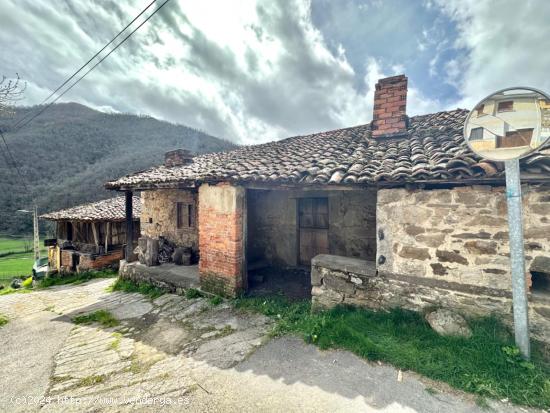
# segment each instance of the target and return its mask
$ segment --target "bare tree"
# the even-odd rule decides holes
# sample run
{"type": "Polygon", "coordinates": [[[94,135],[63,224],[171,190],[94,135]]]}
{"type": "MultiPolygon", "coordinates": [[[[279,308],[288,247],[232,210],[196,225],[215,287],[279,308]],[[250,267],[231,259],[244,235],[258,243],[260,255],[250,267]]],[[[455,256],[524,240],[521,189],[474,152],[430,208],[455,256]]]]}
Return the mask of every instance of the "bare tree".
{"type": "Polygon", "coordinates": [[[0,81],[0,115],[11,112],[12,106],[19,100],[23,98],[23,94],[26,88],[26,83],[22,82],[18,74],[16,74],[16,79],[9,79],[4,76],[3,75],[0,81]]]}

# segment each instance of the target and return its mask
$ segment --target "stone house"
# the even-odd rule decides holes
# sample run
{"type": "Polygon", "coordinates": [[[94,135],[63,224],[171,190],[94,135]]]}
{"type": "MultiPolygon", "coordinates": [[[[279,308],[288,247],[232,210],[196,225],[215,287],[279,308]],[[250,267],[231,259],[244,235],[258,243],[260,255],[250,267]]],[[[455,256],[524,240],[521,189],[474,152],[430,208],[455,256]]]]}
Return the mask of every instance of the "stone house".
{"type": "MultiPolygon", "coordinates": [[[[395,306],[417,309],[437,305],[458,308],[467,313],[484,314],[497,311],[506,318],[511,318],[511,293],[504,172],[503,164],[481,159],[470,150],[463,138],[463,125],[468,112],[460,109],[410,117],[406,116],[407,78],[402,75],[379,80],[376,86],[373,119],[369,124],[239,148],[231,151],[192,157],[184,150],[167,153],[166,164],[106,183],[107,188],[130,193],[140,190],[144,204],[141,217],[142,233],[151,237],[166,236],[197,251],[200,282],[203,289],[232,296],[248,288],[251,270],[260,264],[288,268],[304,266],[311,268],[311,293],[314,304],[320,306],[348,303],[377,308],[395,306]]],[[[550,331],[550,148],[546,147],[522,161],[526,263],[533,331],[539,338],[550,331]]]]}
{"type": "MultiPolygon", "coordinates": [[[[55,222],[55,239],[47,240],[49,264],[52,269],[59,272],[78,272],[88,270],[95,270],[112,267],[117,268],[120,260],[124,258],[124,247],[127,243],[125,201],[123,196],[77,206],[41,215],[41,219],[55,222]]],[[[134,204],[133,217],[135,236],[140,233],[139,216],[141,209],[141,201],[140,197],[134,197],[134,204]]]]}

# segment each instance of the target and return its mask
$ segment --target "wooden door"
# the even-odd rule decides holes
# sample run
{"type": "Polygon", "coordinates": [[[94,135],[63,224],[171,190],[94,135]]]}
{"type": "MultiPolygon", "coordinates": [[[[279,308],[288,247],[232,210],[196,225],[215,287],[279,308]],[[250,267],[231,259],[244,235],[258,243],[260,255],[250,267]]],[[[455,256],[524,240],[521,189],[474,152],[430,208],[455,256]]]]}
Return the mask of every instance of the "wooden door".
{"type": "Polygon", "coordinates": [[[328,212],[328,198],[301,198],[298,205],[299,221],[299,261],[301,265],[311,265],[311,259],[318,254],[329,254],[328,241],[329,213],[328,212]]]}
{"type": "Polygon", "coordinates": [[[532,138],[533,129],[518,129],[520,130],[507,132],[505,136],[497,136],[497,148],[511,148],[516,147],[529,146],[532,138]]]}

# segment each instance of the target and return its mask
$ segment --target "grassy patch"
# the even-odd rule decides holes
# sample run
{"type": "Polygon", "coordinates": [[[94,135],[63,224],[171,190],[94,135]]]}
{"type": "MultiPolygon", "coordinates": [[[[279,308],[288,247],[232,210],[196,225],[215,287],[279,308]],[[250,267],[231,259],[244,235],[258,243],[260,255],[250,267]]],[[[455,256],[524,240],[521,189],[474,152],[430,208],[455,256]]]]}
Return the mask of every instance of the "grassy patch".
{"type": "Polygon", "coordinates": [[[188,299],[193,299],[203,297],[203,295],[201,291],[197,289],[191,288],[190,288],[185,291],[185,297],[188,299]]]}
{"type": "Polygon", "coordinates": [[[119,325],[119,321],[107,310],[99,310],[92,313],[83,315],[77,316],[72,319],[75,324],[85,324],[98,323],[105,327],[113,327],[119,325]]]}
{"type": "Polygon", "coordinates": [[[97,384],[103,383],[106,379],[106,375],[91,375],[93,376],[88,376],[83,378],[79,380],[77,386],[91,386],[97,384]]]}
{"type": "Polygon", "coordinates": [[[415,371],[427,377],[445,382],[456,388],[486,397],[499,399],[506,398],[515,403],[536,407],[548,408],[550,404],[550,368],[544,360],[538,348],[534,345],[532,363],[523,361],[513,343],[513,339],[505,327],[493,317],[469,321],[474,335],[469,339],[454,337],[443,337],[434,332],[420,314],[403,310],[393,310],[389,312],[377,312],[349,307],[339,307],[329,311],[311,314],[309,302],[290,303],[282,298],[244,298],[236,300],[235,305],[240,308],[258,311],[278,320],[273,334],[294,333],[302,335],[306,341],[314,343],[323,349],[334,348],[345,349],[370,360],[383,360],[401,369],[415,371]]]}
{"type": "Polygon", "coordinates": [[[119,349],[122,337],[122,334],[118,332],[114,332],[113,335],[114,339],[108,346],[109,349],[115,350],[115,351],[119,349]]]}
{"type": "Polygon", "coordinates": [[[89,271],[80,273],[76,273],[64,275],[56,274],[43,279],[39,283],[39,288],[45,288],[57,285],[74,284],[80,284],[89,281],[93,279],[102,278],[112,278],[117,276],[117,272],[112,270],[105,270],[101,271],[89,271]]]}
{"type": "Polygon", "coordinates": [[[113,285],[108,288],[108,291],[121,291],[129,293],[139,293],[147,296],[152,299],[158,298],[166,293],[163,289],[144,283],[138,283],[131,281],[118,278],[113,285]]]}
{"type": "Polygon", "coordinates": [[[1,327],[7,324],[9,320],[7,317],[1,314],[0,315],[0,327],[1,327]]]}
{"type": "Polygon", "coordinates": [[[219,296],[215,296],[209,299],[209,303],[214,306],[216,306],[222,303],[223,301],[223,299],[219,296]]]}

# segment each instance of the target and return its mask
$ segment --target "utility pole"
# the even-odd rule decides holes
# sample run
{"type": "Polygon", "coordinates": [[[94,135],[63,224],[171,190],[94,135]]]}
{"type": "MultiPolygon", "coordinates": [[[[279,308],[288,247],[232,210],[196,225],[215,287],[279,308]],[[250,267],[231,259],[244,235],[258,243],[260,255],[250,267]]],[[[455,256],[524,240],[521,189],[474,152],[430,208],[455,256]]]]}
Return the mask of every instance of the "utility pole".
{"type": "Polygon", "coordinates": [[[33,216],[34,248],[34,257],[37,261],[40,257],[40,245],[39,234],[38,213],[38,209],[36,204],[34,204],[33,211],[33,216]]]}
{"type": "Polygon", "coordinates": [[[26,210],[21,209],[16,212],[31,214],[33,215],[33,241],[34,259],[36,260],[40,258],[40,244],[39,235],[38,212],[38,207],[34,203],[32,211],[26,210]]]}

